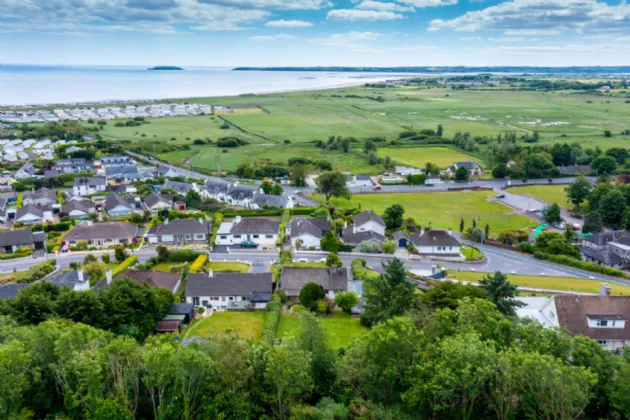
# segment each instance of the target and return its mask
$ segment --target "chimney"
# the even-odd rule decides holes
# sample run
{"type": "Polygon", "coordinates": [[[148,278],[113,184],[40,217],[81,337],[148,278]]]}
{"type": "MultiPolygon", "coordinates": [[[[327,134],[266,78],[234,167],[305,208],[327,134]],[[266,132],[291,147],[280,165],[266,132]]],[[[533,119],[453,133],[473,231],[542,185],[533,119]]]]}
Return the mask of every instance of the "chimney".
{"type": "Polygon", "coordinates": [[[343,227],[345,230],[348,226],[348,225],[347,221],[344,221],[343,227]]]}
{"type": "Polygon", "coordinates": [[[82,269],[80,267],[77,271],[78,281],[80,283],[84,283],[84,274],[82,269]]]}
{"type": "Polygon", "coordinates": [[[448,231],[447,230],[449,236],[453,236],[453,233],[451,228],[449,228],[448,231]]]}
{"type": "Polygon", "coordinates": [[[203,220],[201,217],[199,218],[198,219],[199,224],[203,224],[203,220]]]}
{"type": "Polygon", "coordinates": [[[421,227],[420,230],[420,237],[422,237],[424,235],[425,231],[424,227],[421,227]]]}
{"type": "Polygon", "coordinates": [[[168,225],[169,221],[169,219],[167,218],[165,218],[164,223],[166,225],[168,225]]]}
{"type": "Polygon", "coordinates": [[[606,283],[602,283],[600,286],[599,295],[602,296],[610,296],[611,292],[611,287],[606,283]]]}
{"type": "Polygon", "coordinates": [[[212,269],[208,269],[208,277],[212,278],[213,276],[213,271],[212,269]]]}
{"type": "Polygon", "coordinates": [[[356,226],[353,225],[352,230],[353,233],[356,233],[356,226]]]}
{"type": "Polygon", "coordinates": [[[234,220],[234,224],[236,224],[240,223],[242,219],[241,216],[237,215],[238,216],[235,216],[234,220]]]}
{"type": "Polygon", "coordinates": [[[106,283],[107,285],[111,285],[112,281],[112,270],[110,269],[108,269],[106,273],[106,283]]]}

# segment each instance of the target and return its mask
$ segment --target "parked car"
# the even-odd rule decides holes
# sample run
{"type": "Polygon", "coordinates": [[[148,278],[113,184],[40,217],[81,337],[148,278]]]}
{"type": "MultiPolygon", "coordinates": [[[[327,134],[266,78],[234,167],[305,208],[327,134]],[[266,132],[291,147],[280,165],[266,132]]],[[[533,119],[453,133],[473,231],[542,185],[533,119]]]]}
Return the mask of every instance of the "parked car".
{"type": "Polygon", "coordinates": [[[242,241],[240,245],[241,245],[241,248],[257,248],[258,246],[258,244],[254,242],[250,241],[242,241]]]}
{"type": "Polygon", "coordinates": [[[326,258],[322,258],[317,261],[320,263],[325,263],[327,259],[326,258]]]}
{"type": "Polygon", "coordinates": [[[302,263],[307,263],[308,261],[308,259],[306,258],[300,258],[296,260],[295,261],[295,262],[302,263]]]}
{"type": "Polygon", "coordinates": [[[372,189],[375,190],[377,190],[375,191],[381,190],[381,186],[379,185],[376,186],[372,189]]]}
{"type": "Polygon", "coordinates": [[[62,252],[64,253],[69,251],[69,246],[68,244],[64,244],[61,249],[62,252]]]}
{"type": "Polygon", "coordinates": [[[503,199],[505,198],[505,194],[500,194],[495,197],[498,199],[503,199]]]}
{"type": "Polygon", "coordinates": [[[427,187],[432,187],[435,185],[431,183],[425,183],[424,186],[427,187]]]}

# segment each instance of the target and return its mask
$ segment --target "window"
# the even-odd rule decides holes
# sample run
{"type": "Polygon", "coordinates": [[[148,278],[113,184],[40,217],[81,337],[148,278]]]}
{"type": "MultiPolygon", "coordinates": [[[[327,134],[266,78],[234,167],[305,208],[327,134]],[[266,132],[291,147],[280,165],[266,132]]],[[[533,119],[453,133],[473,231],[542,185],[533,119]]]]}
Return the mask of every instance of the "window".
{"type": "Polygon", "coordinates": [[[236,239],[240,239],[241,237],[241,235],[234,235],[232,236],[236,239]]]}
{"type": "Polygon", "coordinates": [[[221,297],[221,299],[224,303],[226,300],[226,299],[223,295],[223,297],[221,297]]]}
{"type": "Polygon", "coordinates": [[[207,300],[203,300],[202,303],[202,304],[204,307],[208,307],[209,306],[209,302],[207,300]]]}
{"type": "Polygon", "coordinates": [[[257,234],[255,234],[251,236],[255,239],[259,238],[259,235],[257,234]]]}
{"type": "Polygon", "coordinates": [[[196,234],[195,237],[197,239],[204,239],[205,237],[205,235],[203,234],[196,234]]]}
{"type": "Polygon", "coordinates": [[[105,238],[107,239],[104,239],[105,244],[106,243],[113,242],[113,239],[109,238],[105,238]]]}
{"type": "Polygon", "coordinates": [[[248,300],[248,297],[243,296],[242,298],[241,296],[241,300],[246,301],[248,300]]]}
{"type": "Polygon", "coordinates": [[[449,250],[452,251],[452,247],[449,247],[449,250]]]}
{"type": "Polygon", "coordinates": [[[265,235],[265,238],[270,239],[274,238],[273,237],[273,235],[265,235]]]}
{"type": "Polygon", "coordinates": [[[606,320],[600,320],[598,321],[597,322],[597,326],[605,327],[608,326],[608,321],[606,320]]]}
{"type": "Polygon", "coordinates": [[[229,301],[233,301],[234,299],[234,297],[230,296],[229,299],[229,301]]]}
{"type": "Polygon", "coordinates": [[[192,298],[193,302],[194,307],[195,306],[199,306],[199,297],[194,297],[192,298]]]}
{"type": "Polygon", "coordinates": [[[227,236],[226,235],[222,235],[221,234],[220,239],[225,240],[227,239],[227,236]]]}
{"type": "Polygon", "coordinates": [[[607,341],[605,340],[597,340],[597,342],[601,345],[606,345],[607,343],[607,341]]]}

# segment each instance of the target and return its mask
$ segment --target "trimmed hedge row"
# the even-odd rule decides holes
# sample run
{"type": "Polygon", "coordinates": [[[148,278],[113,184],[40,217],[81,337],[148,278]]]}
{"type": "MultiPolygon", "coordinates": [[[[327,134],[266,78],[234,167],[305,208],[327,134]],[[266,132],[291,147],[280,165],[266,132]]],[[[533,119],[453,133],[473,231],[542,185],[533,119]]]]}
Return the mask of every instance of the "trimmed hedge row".
{"type": "Polygon", "coordinates": [[[19,253],[5,254],[0,254],[0,260],[7,260],[20,258],[27,257],[32,255],[32,252],[26,253],[25,251],[24,253],[18,252],[19,253]]]}
{"type": "Polygon", "coordinates": [[[215,244],[217,232],[222,222],[224,215],[220,213],[214,213],[213,216],[210,241],[209,245],[214,246],[215,244]]]}
{"type": "Polygon", "coordinates": [[[266,308],[263,330],[261,337],[261,344],[269,346],[273,346],[275,340],[277,328],[279,323],[280,314],[281,306],[281,301],[280,297],[274,294],[272,301],[268,302],[266,308]]]}
{"type": "Polygon", "coordinates": [[[274,216],[278,216],[282,215],[283,209],[278,209],[276,210],[268,210],[254,211],[250,210],[238,211],[231,211],[223,213],[223,217],[231,218],[236,216],[247,217],[274,216]]]}
{"type": "Polygon", "coordinates": [[[168,262],[192,262],[196,260],[200,255],[205,255],[195,251],[191,249],[182,249],[178,250],[170,250],[168,254],[168,262]]]}
{"type": "Polygon", "coordinates": [[[309,215],[317,209],[316,207],[297,207],[292,209],[291,210],[291,214],[294,215],[309,215]]]}
{"type": "Polygon", "coordinates": [[[112,277],[115,277],[124,271],[128,268],[136,264],[138,260],[136,255],[132,255],[127,258],[120,264],[112,270],[112,277]]]}
{"type": "Polygon", "coordinates": [[[208,255],[204,253],[200,255],[197,258],[190,267],[190,271],[191,273],[195,273],[205,264],[208,259],[208,255]]]}
{"type": "Polygon", "coordinates": [[[552,255],[546,254],[546,260],[556,263],[565,265],[584,270],[603,274],[618,277],[626,278],[629,276],[624,272],[614,268],[602,266],[593,263],[587,262],[582,261],[577,259],[562,255],[552,255]]]}

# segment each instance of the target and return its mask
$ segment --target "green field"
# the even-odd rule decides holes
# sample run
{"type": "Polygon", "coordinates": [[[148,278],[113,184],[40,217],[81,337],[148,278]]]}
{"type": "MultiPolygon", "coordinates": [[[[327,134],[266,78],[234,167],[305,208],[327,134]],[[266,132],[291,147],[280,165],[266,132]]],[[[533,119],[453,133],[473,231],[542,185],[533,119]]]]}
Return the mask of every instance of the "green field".
{"type": "Polygon", "coordinates": [[[532,186],[513,188],[508,190],[510,193],[515,194],[529,195],[550,204],[557,203],[562,208],[568,210],[574,206],[566,200],[568,200],[566,189],[569,187],[566,185],[538,185],[536,186],[532,186]]]}
{"type": "MultiPolygon", "coordinates": [[[[335,314],[328,316],[317,317],[328,340],[328,345],[334,349],[342,347],[347,348],[355,339],[360,337],[369,330],[360,324],[359,319],[354,318],[342,312],[336,312],[335,314]]],[[[300,332],[299,316],[289,315],[281,316],[276,335],[277,337],[281,337],[291,335],[298,336],[300,332]]]]}
{"type": "Polygon", "coordinates": [[[237,262],[216,262],[212,261],[207,264],[208,268],[212,270],[218,272],[223,272],[228,271],[245,273],[249,272],[250,268],[248,264],[237,262]]]}
{"type": "Polygon", "coordinates": [[[458,150],[445,147],[420,147],[416,148],[380,148],[377,154],[381,157],[390,156],[395,162],[419,168],[424,168],[427,163],[432,163],[441,168],[445,168],[451,165],[455,162],[476,160],[479,164],[484,164],[481,160],[458,150]]]}
{"type": "MultiPolygon", "coordinates": [[[[517,285],[526,287],[555,290],[561,290],[592,293],[598,293],[600,287],[601,281],[581,278],[546,276],[516,275],[508,275],[508,280],[517,285]]],[[[458,272],[452,272],[448,274],[459,281],[468,281],[477,282],[485,277],[488,273],[458,272]]],[[[615,294],[630,295],[630,286],[626,286],[613,283],[608,283],[612,288],[611,293],[615,294]]]]}
{"type": "Polygon", "coordinates": [[[195,336],[203,338],[211,338],[225,335],[229,332],[236,334],[245,339],[252,339],[255,343],[259,339],[263,329],[264,317],[264,312],[214,312],[211,316],[194,321],[191,325],[187,327],[182,337],[183,339],[195,336]]]}
{"type": "MultiPolygon", "coordinates": [[[[381,215],[386,208],[396,203],[404,206],[405,210],[404,217],[412,217],[417,224],[443,229],[451,228],[455,231],[459,230],[460,218],[464,218],[466,228],[472,226],[473,217],[479,227],[484,228],[487,223],[490,227],[490,237],[496,237],[502,230],[535,227],[537,222],[525,216],[512,214],[513,210],[502,203],[485,201],[487,197],[494,195],[492,191],[472,192],[398,193],[358,194],[353,195],[350,201],[343,199],[331,199],[331,204],[339,207],[352,208],[372,209],[381,215]]],[[[322,199],[316,195],[315,199],[322,199]]]]}

